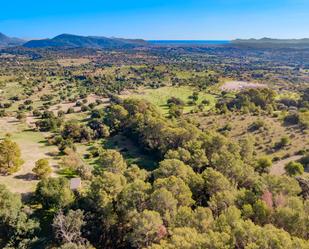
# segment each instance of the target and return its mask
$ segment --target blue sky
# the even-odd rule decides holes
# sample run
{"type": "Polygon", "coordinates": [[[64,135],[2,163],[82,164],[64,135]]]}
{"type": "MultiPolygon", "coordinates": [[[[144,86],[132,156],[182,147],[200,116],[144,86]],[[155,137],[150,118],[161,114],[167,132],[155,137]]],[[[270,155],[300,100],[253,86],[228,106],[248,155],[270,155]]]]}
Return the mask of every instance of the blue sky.
{"type": "Polygon", "coordinates": [[[13,36],[28,38],[39,38],[52,37],[61,33],[70,33],[84,35],[112,36],[130,38],[159,39],[208,39],[212,40],[221,39],[274,37],[272,38],[300,38],[309,37],[309,0],[164,0],[133,0],[129,1],[123,0],[54,0],[2,0],[0,6],[0,32],[13,36]]]}

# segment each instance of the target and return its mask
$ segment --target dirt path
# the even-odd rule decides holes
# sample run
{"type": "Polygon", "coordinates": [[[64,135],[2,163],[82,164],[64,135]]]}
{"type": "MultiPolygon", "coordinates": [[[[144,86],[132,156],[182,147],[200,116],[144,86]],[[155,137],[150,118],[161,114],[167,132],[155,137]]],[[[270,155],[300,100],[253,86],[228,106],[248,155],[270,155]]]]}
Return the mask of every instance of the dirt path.
{"type": "Polygon", "coordinates": [[[290,162],[299,160],[299,159],[303,157],[300,155],[295,155],[297,156],[292,156],[288,158],[284,159],[274,163],[270,170],[270,174],[275,175],[283,175],[285,172],[284,168],[286,164],[288,164],[290,162]]]}

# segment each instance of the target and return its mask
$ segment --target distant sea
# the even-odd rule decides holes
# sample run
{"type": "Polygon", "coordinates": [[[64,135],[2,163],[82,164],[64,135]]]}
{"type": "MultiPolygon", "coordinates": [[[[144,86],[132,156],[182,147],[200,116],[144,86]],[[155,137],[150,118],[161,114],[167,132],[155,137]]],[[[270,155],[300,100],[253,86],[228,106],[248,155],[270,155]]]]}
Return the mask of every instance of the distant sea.
{"type": "Polygon", "coordinates": [[[190,46],[188,45],[223,45],[231,43],[231,41],[227,40],[148,40],[149,43],[155,45],[166,45],[164,46],[171,45],[169,46],[174,45],[176,46],[179,45],[185,46],[186,45],[190,46]]]}

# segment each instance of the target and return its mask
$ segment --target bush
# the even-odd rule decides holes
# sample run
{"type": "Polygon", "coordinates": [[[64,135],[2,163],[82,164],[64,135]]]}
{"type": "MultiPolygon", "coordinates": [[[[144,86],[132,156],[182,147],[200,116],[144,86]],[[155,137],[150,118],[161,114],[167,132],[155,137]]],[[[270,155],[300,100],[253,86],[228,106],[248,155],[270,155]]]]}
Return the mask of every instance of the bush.
{"type": "Polygon", "coordinates": [[[255,170],[260,173],[268,173],[271,166],[272,166],[272,162],[270,158],[266,157],[263,157],[258,159],[255,166],[255,170]]]}
{"type": "Polygon", "coordinates": [[[308,127],[309,129],[309,111],[305,111],[303,112],[299,112],[299,122],[301,126],[307,129],[308,127]]]}
{"type": "Polygon", "coordinates": [[[299,117],[297,112],[291,112],[286,116],[284,118],[284,123],[287,124],[293,125],[294,124],[298,124],[299,120],[299,117]]]}
{"type": "Polygon", "coordinates": [[[28,99],[29,100],[25,100],[24,105],[29,105],[33,103],[33,101],[28,99]]]}
{"type": "Polygon", "coordinates": [[[291,162],[285,165],[285,169],[286,173],[290,176],[293,176],[300,175],[304,173],[304,168],[302,164],[298,162],[291,162]]]}
{"type": "Polygon", "coordinates": [[[170,118],[171,117],[180,117],[183,113],[183,108],[182,106],[172,105],[171,104],[169,111],[170,118]]]}
{"type": "Polygon", "coordinates": [[[26,114],[22,112],[18,112],[16,118],[19,120],[24,120],[26,118],[26,114]]]}
{"type": "Polygon", "coordinates": [[[306,168],[308,168],[309,166],[309,154],[304,155],[300,160],[300,163],[306,168]]]}
{"type": "Polygon", "coordinates": [[[68,108],[67,113],[68,114],[74,113],[75,111],[73,107],[69,107],[71,108],[68,108]]]}
{"type": "Polygon", "coordinates": [[[0,110],[0,117],[4,117],[6,114],[5,110],[0,110]]]}
{"type": "Polygon", "coordinates": [[[248,130],[252,132],[255,131],[262,129],[260,128],[265,128],[267,127],[265,122],[263,120],[259,119],[255,121],[249,126],[248,130]]]}
{"type": "Polygon", "coordinates": [[[39,110],[35,109],[34,109],[32,113],[34,115],[32,116],[39,117],[41,116],[41,112],[39,110]]]}
{"type": "Polygon", "coordinates": [[[76,107],[78,107],[82,106],[82,102],[81,101],[77,101],[76,103],[76,107]]]}
{"type": "Polygon", "coordinates": [[[88,106],[84,105],[82,105],[81,108],[81,112],[86,112],[90,110],[90,108],[88,106]]]}
{"type": "Polygon", "coordinates": [[[206,99],[205,98],[202,102],[202,104],[207,105],[211,104],[210,103],[210,101],[206,99]]]}
{"type": "Polygon", "coordinates": [[[49,161],[46,159],[38,159],[40,160],[36,161],[35,166],[32,171],[37,175],[37,177],[41,179],[46,178],[52,173],[52,169],[49,164],[49,161]]]}
{"type": "Polygon", "coordinates": [[[185,105],[184,101],[180,99],[175,97],[171,97],[171,98],[167,100],[167,105],[171,107],[173,105],[183,106],[185,105]]]}
{"type": "Polygon", "coordinates": [[[280,141],[275,144],[275,149],[281,149],[285,147],[290,144],[290,139],[286,136],[285,136],[281,138],[280,141]]]}

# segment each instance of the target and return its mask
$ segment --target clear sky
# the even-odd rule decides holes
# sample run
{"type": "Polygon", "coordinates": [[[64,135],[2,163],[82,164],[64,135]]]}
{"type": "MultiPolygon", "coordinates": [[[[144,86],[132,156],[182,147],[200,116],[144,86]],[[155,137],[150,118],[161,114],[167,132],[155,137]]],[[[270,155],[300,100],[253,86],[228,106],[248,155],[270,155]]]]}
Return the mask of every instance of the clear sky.
{"type": "Polygon", "coordinates": [[[241,38],[259,38],[263,37],[282,38],[309,38],[309,0],[130,0],[32,0],[0,0],[0,32],[13,36],[28,38],[40,38],[51,37],[63,33],[86,35],[110,36],[129,38],[160,39],[186,39],[213,40],[241,38]]]}

